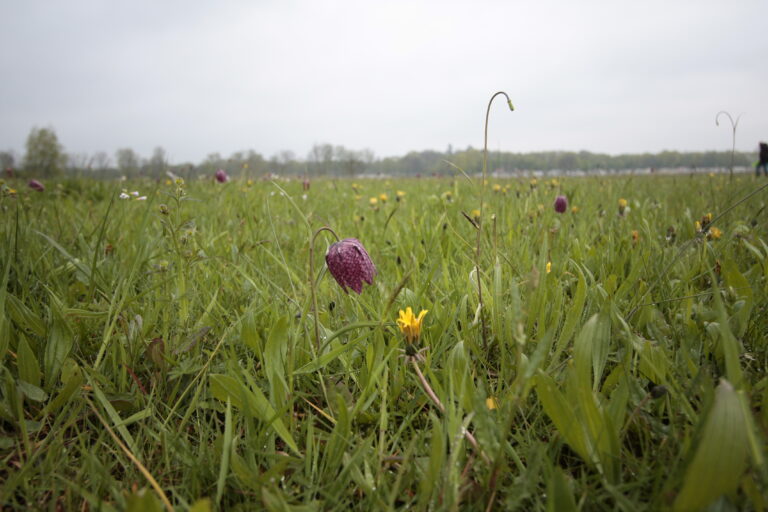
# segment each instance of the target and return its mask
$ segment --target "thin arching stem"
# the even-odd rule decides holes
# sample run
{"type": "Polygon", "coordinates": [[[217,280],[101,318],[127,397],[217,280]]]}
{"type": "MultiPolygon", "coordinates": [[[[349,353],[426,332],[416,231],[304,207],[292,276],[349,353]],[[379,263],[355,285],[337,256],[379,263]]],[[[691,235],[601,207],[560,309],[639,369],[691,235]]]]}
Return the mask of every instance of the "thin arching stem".
{"type": "Polygon", "coordinates": [[[732,127],[732,149],[730,165],[730,179],[733,180],[733,175],[735,148],[736,131],[741,115],[737,116],[735,121],[728,111],[719,111],[716,116],[716,126],[719,126],[719,117],[723,114],[728,117],[732,127]]]}
{"type": "Polygon", "coordinates": [[[335,238],[337,242],[340,240],[338,236],[330,227],[324,226],[315,231],[310,240],[309,253],[309,283],[311,292],[315,339],[318,352],[321,347],[319,332],[318,309],[316,293],[316,287],[314,265],[314,247],[316,239],[321,232],[326,231],[331,233],[335,238]]]}
{"type": "Polygon", "coordinates": [[[480,265],[484,210],[484,202],[486,187],[487,165],[487,151],[488,129],[489,119],[491,106],[494,100],[497,96],[502,95],[507,99],[507,103],[511,111],[514,111],[514,107],[508,95],[504,91],[500,91],[493,94],[488,103],[485,120],[484,131],[484,143],[483,156],[482,177],[480,203],[480,217],[477,223],[476,256],[475,269],[478,291],[478,298],[480,309],[481,331],[484,347],[487,351],[488,346],[484,308],[480,270],[480,265]]]}

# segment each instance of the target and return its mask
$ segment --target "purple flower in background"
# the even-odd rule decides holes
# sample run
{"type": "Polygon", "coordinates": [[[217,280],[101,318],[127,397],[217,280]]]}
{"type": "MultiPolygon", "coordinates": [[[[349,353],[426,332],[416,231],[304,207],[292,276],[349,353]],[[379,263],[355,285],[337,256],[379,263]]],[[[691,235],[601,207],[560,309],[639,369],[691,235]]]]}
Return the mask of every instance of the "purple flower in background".
{"type": "Polygon", "coordinates": [[[310,183],[309,179],[304,179],[302,183],[303,189],[304,191],[308,191],[310,188],[310,183]]]}
{"type": "Polygon", "coordinates": [[[566,196],[560,195],[556,197],[554,204],[554,208],[556,212],[562,214],[567,210],[568,205],[568,201],[566,196]]]}
{"type": "Polygon", "coordinates": [[[39,192],[43,192],[45,189],[44,185],[40,182],[36,180],[33,179],[28,182],[28,186],[34,190],[35,190],[39,192]]]}
{"type": "Polygon", "coordinates": [[[222,169],[218,169],[215,174],[215,178],[219,183],[223,183],[228,182],[229,178],[226,172],[222,169]]]}
{"type": "Polygon", "coordinates": [[[347,238],[331,245],[326,256],[326,263],[331,274],[347,294],[347,286],[361,295],[363,281],[372,286],[373,279],[377,272],[375,267],[371,260],[369,255],[359,240],[352,238],[347,238]]]}

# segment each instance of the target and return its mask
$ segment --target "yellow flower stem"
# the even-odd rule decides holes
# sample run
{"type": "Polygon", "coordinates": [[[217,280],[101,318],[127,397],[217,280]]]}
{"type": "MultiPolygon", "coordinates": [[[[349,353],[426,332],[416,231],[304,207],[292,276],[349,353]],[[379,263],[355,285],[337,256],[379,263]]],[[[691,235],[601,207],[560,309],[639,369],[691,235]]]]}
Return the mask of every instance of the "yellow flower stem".
{"type": "MultiPolygon", "coordinates": [[[[411,358],[411,363],[422,387],[430,399],[440,411],[441,413],[445,414],[445,408],[444,406],[431,387],[421,371],[415,358],[411,358]]],[[[469,430],[462,428],[464,436],[474,449],[483,459],[489,466],[491,462],[489,458],[481,449],[475,437],[469,430]]]]}

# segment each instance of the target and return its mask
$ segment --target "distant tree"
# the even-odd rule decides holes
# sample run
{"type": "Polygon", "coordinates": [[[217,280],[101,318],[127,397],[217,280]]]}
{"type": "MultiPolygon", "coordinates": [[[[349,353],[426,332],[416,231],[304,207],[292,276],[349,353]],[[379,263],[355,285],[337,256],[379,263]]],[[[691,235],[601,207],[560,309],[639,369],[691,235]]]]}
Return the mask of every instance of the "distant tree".
{"type": "Polygon", "coordinates": [[[266,172],[266,164],[265,160],[262,155],[258,153],[253,150],[250,150],[247,152],[245,164],[248,166],[245,170],[245,176],[248,177],[256,175],[260,173],[266,172]]]}
{"type": "Polygon", "coordinates": [[[152,156],[147,163],[146,167],[146,171],[148,175],[154,178],[158,178],[163,175],[167,167],[167,159],[165,150],[159,146],[154,149],[152,156]]]}
{"type": "Polygon", "coordinates": [[[226,160],[217,152],[208,154],[206,158],[203,163],[199,167],[199,171],[203,174],[210,175],[212,176],[218,169],[226,167],[226,160]]]}
{"type": "Polygon", "coordinates": [[[93,170],[102,172],[108,170],[111,164],[111,160],[108,154],[103,151],[99,151],[94,154],[89,161],[89,168],[93,170]]]}
{"type": "Polygon", "coordinates": [[[330,144],[325,143],[323,144],[315,144],[310,151],[308,157],[311,172],[315,175],[326,175],[331,173],[334,163],[334,147],[330,144]]]}
{"type": "Polygon", "coordinates": [[[15,162],[15,157],[12,151],[0,151],[0,171],[3,171],[7,169],[13,169],[15,162]]]}
{"type": "Polygon", "coordinates": [[[125,176],[134,176],[139,173],[140,165],[140,158],[131,148],[121,148],[116,151],[115,155],[118,171],[125,176]]]}
{"type": "Polygon", "coordinates": [[[42,177],[51,177],[61,174],[66,164],[66,157],[63,147],[59,142],[57,136],[52,128],[33,128],[28,137],[26,143],[26,152],[24,162],[24,167],[26,171],[42,177]]]}

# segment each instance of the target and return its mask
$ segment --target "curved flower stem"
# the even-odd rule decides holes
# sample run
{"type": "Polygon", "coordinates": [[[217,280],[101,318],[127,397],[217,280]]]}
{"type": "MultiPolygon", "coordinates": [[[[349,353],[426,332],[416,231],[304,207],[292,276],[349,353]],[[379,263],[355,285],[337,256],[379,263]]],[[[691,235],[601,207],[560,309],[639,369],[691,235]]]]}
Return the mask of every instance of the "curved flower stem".
{"type": "MultiPolygon", "coordinates": [[[[421,371],[415,358],[409,358],[419,381],[422,387],[430,399],[440,411],[441,413],[445,414],[445,408],[444,406],[431,387],[421,371]]],[[[481,450],[477,441],[472,432],[462,427],[462,431],[463,435],[472,446],[476,452],[480,455],[487,464],[491,462],[488,456],[481,450]]]]}
{"type": "Polygon", "coordinates": [[[484,131],[484,139],[483,160],[480,205],[480,217],[477,223],[477,232],[475,262],[475,272],[477,281],[478,293],[478,299],[480,307],[481,333],[483,341],[484,349],[487,350],[488,346],[482,289],[480,270],[481,247],[484,213],[484,202],[486,187],[487,163],[487,151],[488,125],[491,106],[493,101],[497,96],[502,95],[507,99],[507,103],[511,111],[514,111],[514,107],[508,95],[504,91],[500,91],[493,94],[488,103],[485,120],[484,131]]]}
{"type": "Polygon", "coordinates": [[[738,123],[742,114],[740,114],[737,116],[735,121],[729,112],[725,111],[721,111],[716,114],[716,126],[719,126],[719,118],[721,114],[723,114],[728,117],[729,120],[732,127],[732,148],[730,166],[730,180],[733,181],[733,172],[735,148],[736,131],[737,129],[738,123]]]}
{"type": "Polygon", "coordinates": [[[315,231],[310,240],[309,251],[309,284],[311,292],[315,340],[318,352],[321,347],[319,332],[318,310],[316,292],[316,284],[314,274],[314,247],[315,241],[319,234],[324,231],[330,232],[335,238],[337,242],[340,240],[337,234],[329,227],[324,226],[315,231]]]}

